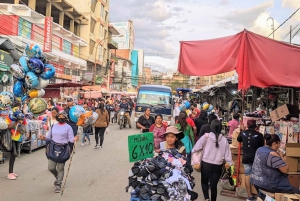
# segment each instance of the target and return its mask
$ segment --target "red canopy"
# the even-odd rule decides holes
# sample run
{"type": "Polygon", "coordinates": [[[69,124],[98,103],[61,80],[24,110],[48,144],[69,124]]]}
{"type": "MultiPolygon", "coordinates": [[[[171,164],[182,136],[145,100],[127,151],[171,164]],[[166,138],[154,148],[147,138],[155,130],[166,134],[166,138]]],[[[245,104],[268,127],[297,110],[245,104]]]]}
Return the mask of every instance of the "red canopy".
{"type": "Polygon", "coordinates": [[[183,74],[195,76],[206,76],[218,74],[236,70],[239,76],[239,80],[238,89],[247,89],[251,86],[263,87],[274,86],[281,86],[300,87],[300,48],[295,46],[267,38],[263,36],[245,30],[235,35],[216,39],[197,41],[183,41],[180,45],[180,54],[179,58],[178,71],[183,74]]]}

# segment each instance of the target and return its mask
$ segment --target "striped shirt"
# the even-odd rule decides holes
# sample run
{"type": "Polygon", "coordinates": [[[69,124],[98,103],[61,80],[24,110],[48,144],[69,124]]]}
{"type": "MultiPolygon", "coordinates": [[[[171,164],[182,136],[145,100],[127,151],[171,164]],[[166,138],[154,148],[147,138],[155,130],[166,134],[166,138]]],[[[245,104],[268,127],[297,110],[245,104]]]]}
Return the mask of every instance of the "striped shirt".
{"type": "Polygon", "coordinates": [[[267,159],[267,164],[269,167],[277,169],[282,167],[286,166],[285,160],[284,162],[281,157],[272,155],[273,154],[269,154],[268,158],[267,159]]]}

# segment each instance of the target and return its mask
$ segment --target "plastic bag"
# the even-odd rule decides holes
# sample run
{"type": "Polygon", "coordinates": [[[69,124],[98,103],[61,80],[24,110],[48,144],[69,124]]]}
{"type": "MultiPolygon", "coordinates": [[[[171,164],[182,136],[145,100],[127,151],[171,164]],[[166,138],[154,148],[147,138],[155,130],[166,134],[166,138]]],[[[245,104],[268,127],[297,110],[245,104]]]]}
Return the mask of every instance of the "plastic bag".
{"type": "Polygon", "coordinates": [[[3,151],[10,152],[12,149],[12,144],[11,131],[8,129],[4,129],[6,130],[0,130],[0,149],[3,151]]]}

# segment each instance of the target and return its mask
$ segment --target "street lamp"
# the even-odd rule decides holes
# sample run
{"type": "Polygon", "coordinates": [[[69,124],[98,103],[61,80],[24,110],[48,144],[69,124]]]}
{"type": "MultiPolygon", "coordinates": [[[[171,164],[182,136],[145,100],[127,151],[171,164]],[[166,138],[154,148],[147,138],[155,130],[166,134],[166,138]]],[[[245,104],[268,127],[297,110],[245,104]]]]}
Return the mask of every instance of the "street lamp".
{"type": "MultiPolygon", "coordinates": [[[[271,17],[270,16],[267,20],[268,22],[270,18],[272,21],[272,25],[271,26],[273,38],[274,40],[274,19],[271,17]]],[[[270,33],[270,35],[271,35],[271,34],[270,33]]]]}
{"type": "MultiPolygon", "coordinates": [[[[94,85],[96,85],[96,73],[97,59],[96,61],[97,57],[97,52],[99,44],[105,40],[110,38],[112,37],[107,37],[103,39],[98,42],[97,43],[95,53],[95,55],[94,62],[95,60],[94,65],[94,77],[93,82],[94,80],[94,85]]],[[[114,36],[117,37],[123,37],[123,35],[116,35],[118,36],[114,36]]]]}

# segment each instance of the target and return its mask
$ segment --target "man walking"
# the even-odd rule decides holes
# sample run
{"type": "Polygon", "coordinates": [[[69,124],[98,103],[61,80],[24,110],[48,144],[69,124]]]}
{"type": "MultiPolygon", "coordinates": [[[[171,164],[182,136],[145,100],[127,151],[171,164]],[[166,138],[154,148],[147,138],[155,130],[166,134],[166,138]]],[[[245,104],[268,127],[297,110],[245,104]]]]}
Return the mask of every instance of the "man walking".
{"type": "Polygon", "coordinates": [[[128,103],[130,106],[130,114],[129,112],[130,117],[131,117],[134,106],[134,103],[130,97],[128,103]]]}
{"type": "MultiPolygon", "coordinates": [[[[67,105],[64,110],[69,117],[69,112],[72,107],[74,106],[74,102],[72,98],[68,98],[67,101],[67,105]]],[[[78,127],[75,122],[72,121],[70,117],[66,123],[70,125],[72,128],[74,135],[75,136],[76,136],[78,131],[78,127]]]]}
{"type": "MultiPolygon", "coordinates": [[[[263,135],[255,130],[256,128],[256,120],[248,120],[247,123],[248,130],[242,130],[240,134],[237,139],[238,141],[243,143],[243,157],[242,162],[244,166],[245,172],[245,183],[248,196],[247,201],[253,201],[257,199],[253,197],[252,191],[251,193],[250,177],[252,170],[252,166],[254,161],[256,150],[260,147],[264,146],[264,140],[263,135]]],[[[240,127],[244,127],[243,125],[240,127]]]]}

